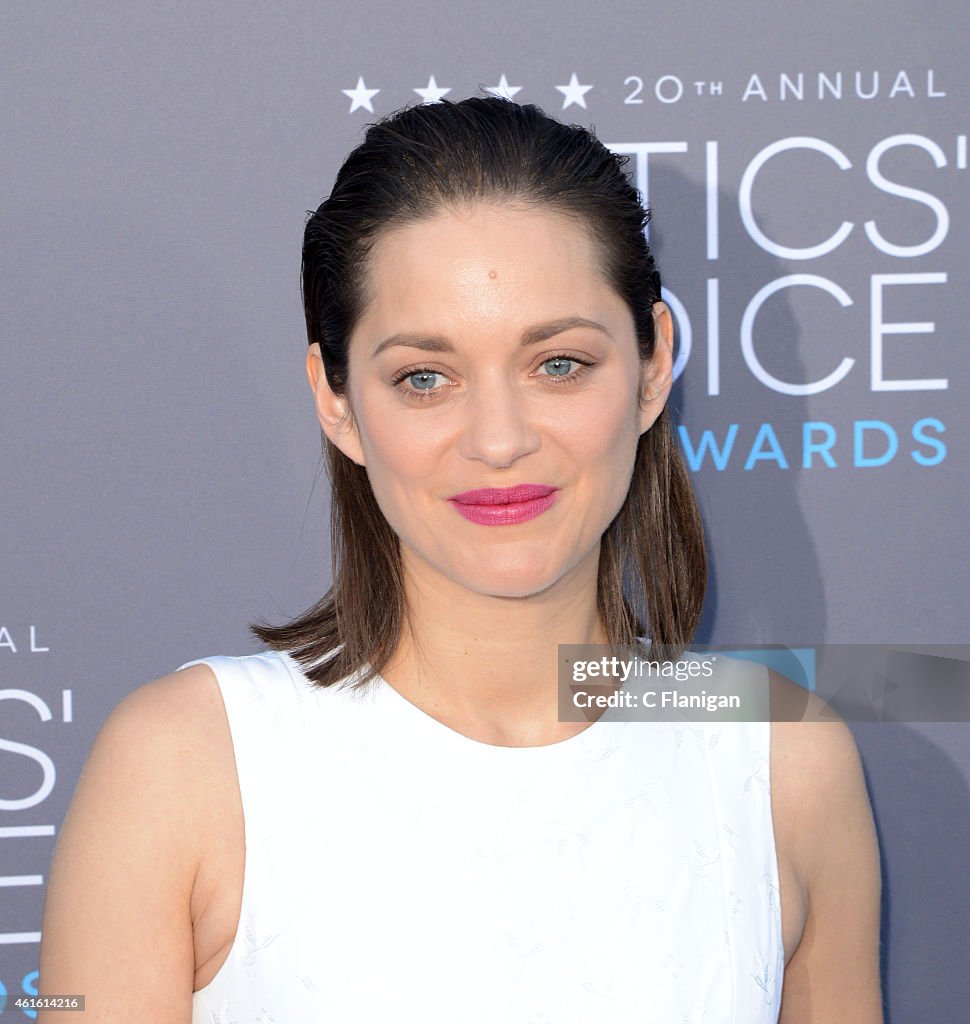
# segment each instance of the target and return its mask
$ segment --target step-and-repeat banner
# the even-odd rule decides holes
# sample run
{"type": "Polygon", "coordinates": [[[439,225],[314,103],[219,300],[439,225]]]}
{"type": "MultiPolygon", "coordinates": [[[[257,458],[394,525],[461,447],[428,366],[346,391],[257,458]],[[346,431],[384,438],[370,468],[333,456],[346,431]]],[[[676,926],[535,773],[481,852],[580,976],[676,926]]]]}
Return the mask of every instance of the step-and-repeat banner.
{"type": "MultiPolygon", "coordinates": [[[[713,581],[699,641],[738,644],[952,645],[967,642],[968,243],[970,236],[967,16],[964,3],[653,5],[568,1],[552,6],[359,3],[163,4],[134,1],[121,5],[8,5],[3,13],[0,303],[0,1003],[36,989],[43,890],[57,833],[85,757],[104,717],[129,690],[198,656],[256,650],[245,625],[261,616],[277,622],[309,606],[329,585],[328,496],[303,360],[306,345],[298,287],[305,212],[316,208],[365,124],[405,104],[491,92],[588,126],[621,154],[655,215],[649,230],[677,326],[677,381],[672,398],[681,444],[702,502],[712,547],[713,581]]],[[[970,726],[962,722],[854,724],[877,817],[885,874],[884,973],[890,1021],[962,1020],[970,999],[967,848],[970,837],[970,726]]]]}

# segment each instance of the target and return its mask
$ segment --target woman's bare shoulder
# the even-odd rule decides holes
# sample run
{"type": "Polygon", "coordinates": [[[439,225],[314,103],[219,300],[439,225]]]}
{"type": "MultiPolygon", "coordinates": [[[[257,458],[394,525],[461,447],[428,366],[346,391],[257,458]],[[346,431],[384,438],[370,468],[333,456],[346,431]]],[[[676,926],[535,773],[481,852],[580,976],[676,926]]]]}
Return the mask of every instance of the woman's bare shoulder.
{"type": "MultiPolygon", "coordinates": [[[[150,739],[154,745],[163,748],[171,744],[171,752],[180,751],[186,753],[200,740],[204,740],[214,725],[220,725],[226,718],[216,676],[208,664],[196,663],[140,685],[125,696],[110,713],[102,728],[102,733],[109,732],[113,739],[150,739]]],[[[207,745],[203,742],[192,752],[203,754],[207,745]]]]}
{"type": "Polygon", "coordinates": [[[806,813],[823,810],[835,790],[864,787],[861,759],[852,732],[840,714],[820,696],[769,669],[773,754],[786,785],[797,789],[802,797],[818,796],[805,809],[806,813]]]}
{"type": "Polygon", "coordinates": [[[857,816],[870,810],[860,755],[853,734],[841,716],[824,699],[770,670],[771,696],[771,771],[774,811],[777,823],[790,839],[791,856],[806,884],[817,870],[834,837],[825,827],[840,824],[849,810],[857,816]]]}
{"type": "Polygon", "coordinates": [[[207,664],[199,663],[144,683],[127,694],[108,715],[94,743],[85,774],[96,757],[131,760],[142,766],[134,775],[154,788],[164,789],[174,800],[167,813],[183,817],[186,825],[205,821],[208,802],[208,785],[217,766],[225,765],[226,744],[230,742],[226,713],[215,674],[207,664]]]}
{"type": "Polygon", "coordinates": [[[172,1007],[173,1019],[188,1020],[196,965],[190,909],[196,878],[210,830],[210,809],[220,801],[221,777],[225,775],[227,726],[215,675],[201,663],[138,686],[114,707],[99,730],[78,781],[54,851],[44,907],[40,972],[46,992],[85,991],[92,1002],[115,1006],[126,1019],[150,1019],[160,1005],[172,1007]]]}
{"type": "Polygon", "coordinates": [[[786,969],[781,1021],[803,1024],[834,1019],[869,1024],[882,1021],[879,968],[879,937],[881,881],[878,843],[859,750],[849,726],[825,701],[792,682],[772,674],[772,809],[780,847],[791,865],[806,899],[807,913],[799,943],[786,969]]]}
{"type": "MultiPolygon", "coordinates": [[[[160,808],[168,818],[188,824],[204,804],[206,767],[219,759],[217,738],[228,730],[225,712],[215,675],[209,666],[199,663],[139,685],[118,702],[105,719],[96,736],[78,782],[73,803],[83,796],[89,801],[110,797],[114,801],[133,801],[150,794],[160,799],[160,808]]],[[[183,832],[176,838],[188,840],[183,832]]]]}

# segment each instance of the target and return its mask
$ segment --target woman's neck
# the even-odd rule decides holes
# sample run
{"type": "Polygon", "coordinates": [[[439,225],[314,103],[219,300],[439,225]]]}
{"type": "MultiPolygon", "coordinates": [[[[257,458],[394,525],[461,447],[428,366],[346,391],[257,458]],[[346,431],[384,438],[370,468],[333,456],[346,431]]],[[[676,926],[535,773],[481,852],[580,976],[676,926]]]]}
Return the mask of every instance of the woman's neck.
{"type": "Polygon", "coordinates": [[[446,725],[472,738],[501,745],[540,745],[566,739],[586,726],[558,721],[557,645],[607,642],[597,608],[598,551],[542,593],[516,599],[476,593],[422,565],[405,565],[406,593],[410,622],[394,655],[381,673],[403,696],[446,725]]]}

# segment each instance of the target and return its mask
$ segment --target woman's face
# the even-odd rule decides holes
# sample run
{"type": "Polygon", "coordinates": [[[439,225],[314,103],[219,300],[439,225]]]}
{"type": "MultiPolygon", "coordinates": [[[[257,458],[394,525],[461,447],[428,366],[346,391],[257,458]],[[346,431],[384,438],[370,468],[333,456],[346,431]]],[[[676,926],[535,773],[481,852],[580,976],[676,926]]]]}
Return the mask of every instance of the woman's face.
{"type": "Polygon", "coordinates": [[[660,413],[670,387],[671,314],[661,302],[654,307],[658,351],[650,366],[639,361],[631,311],[603,276],[594,242],[582,226],[558,213],[486,204],[438,213],[433,218],[390,230],[374,246],[365,288],[366,308],[350,339],[348,391],[344,400],[329,392],[316,344],[307,361],[323,429],[346,455],[365,466],[378,503],[401,542],[405,572],[413,578],[444,577],[478,594],[515,597],[535,595],[580,573],[597,571],[600,539],[627,495],[639,436],[660,413]]]}

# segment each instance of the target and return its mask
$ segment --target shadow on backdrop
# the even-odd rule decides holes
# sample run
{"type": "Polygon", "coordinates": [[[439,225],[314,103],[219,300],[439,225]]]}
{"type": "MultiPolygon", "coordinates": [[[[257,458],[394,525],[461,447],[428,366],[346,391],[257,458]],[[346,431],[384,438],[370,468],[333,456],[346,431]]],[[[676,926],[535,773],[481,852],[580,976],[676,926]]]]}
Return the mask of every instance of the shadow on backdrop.
{"type": "MultiPolygon", "coordinates": [[[[757,438],[762,424],[769,424],[780,439],[786,432],[800,436],[802,422],[809,419],[806,398],[776,393],[755,378],[742,357],[739,331],[746,306],[762,286],[791,272],[783,263],[754,244],[741,223],[737,194],[719,188],[719,259],[708,260],[706,249],[706,194],[704,186],[690,179],[668,161],[658,161],[650,170],[650,203],[657,216],[649,231],[664,283],[686,308],[690,322],[690,354],[685,370],[675,384],[669,403],[674,422],[686,431],[696,459],[706,430],[722,454],[728,449],[732,423],[738,425],[724,468],[718,470],[709,448],[692,476],[704,517],[710,552],[709,587],[697,643],[818,645],[827,639],[824,589],[815,544],[798,499],[801,460],[783,448],[787,469],[770,457],[752,458],[754,451],[770,456],[772,441],[757,438]],[[719,297],[719,394],[708,395],[709,340],[707,279],[716,277],[719,297]]],[[[756,352],[769,374],[788,382],[806,381],[800,326],[783,290],[772,296],[759,310],[754,329],[756,352]]],[[[684,341],[683,323],[678,325],[678,352],[684,341]]]]}

